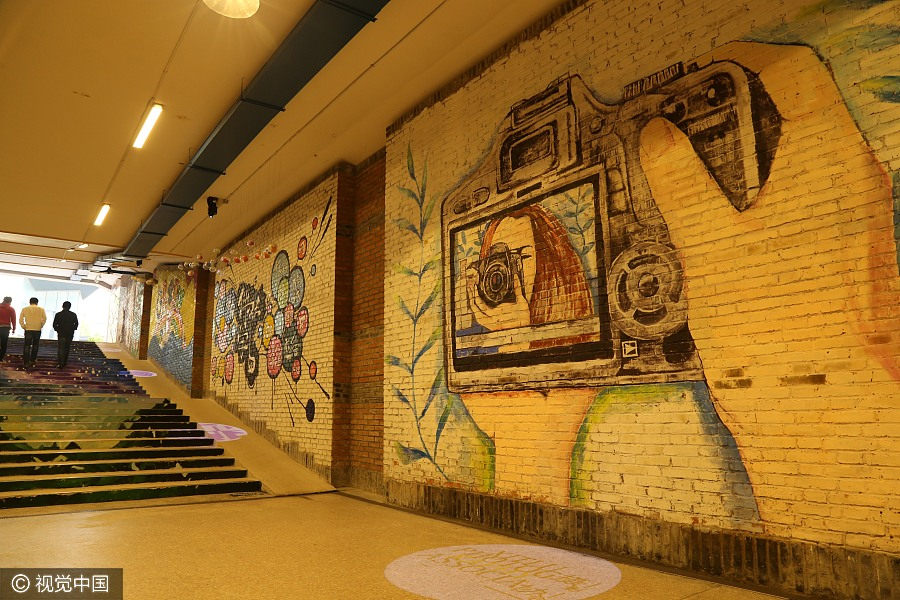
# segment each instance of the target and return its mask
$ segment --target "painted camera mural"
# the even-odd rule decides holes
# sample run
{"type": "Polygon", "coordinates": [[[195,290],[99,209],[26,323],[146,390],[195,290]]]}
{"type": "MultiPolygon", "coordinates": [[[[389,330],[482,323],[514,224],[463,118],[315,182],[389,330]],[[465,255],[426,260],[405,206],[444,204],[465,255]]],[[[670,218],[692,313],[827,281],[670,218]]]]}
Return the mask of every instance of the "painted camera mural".
{"type": "Polygon", "coordinates": [[[211,369],[212,388],[226,403],[262,422],[287,443],[297,443],[302,452],[313,454],[317,465],[323,467],[329,465],[332,378],[335,230],[333,192],[336,185],[332,179],[279,212],[275,217],[224,252],[215,281],[211,369]]]}
{"type": "Polygon", "coordinates": [[[453,93],[395,127],[388,141],[385,313],[385,475],[393,479],[472,488],[507,496],[637,514],[670,521],[761,531],[797,538],[896,550],[900,511],[891,498],[899,483],[897,424],[900,418],[900,280],[891,172],[897,173],[897,131],[860,115],[878,112],[899,123],[895,80],[877,75],[898,38],[883,34],[900,15],[898,2],[819,2],[815,8],[773,7],[774,28],[743,31],[745,39],[660,66],[660,42],[652,42],[625,61],[572,41],[594,39],[605,9],[595,4],[568,14],[453,93]],[[816,28],[831,12],[852,24],[866,14],[868,27],[816,28]],[[557,48],[553,65],[537,59],[542,48],[557,48]],[[845,101],[849,85],[869,92],[845,101]],[[871,61],[861,69],[846,54],[871,61]]]}

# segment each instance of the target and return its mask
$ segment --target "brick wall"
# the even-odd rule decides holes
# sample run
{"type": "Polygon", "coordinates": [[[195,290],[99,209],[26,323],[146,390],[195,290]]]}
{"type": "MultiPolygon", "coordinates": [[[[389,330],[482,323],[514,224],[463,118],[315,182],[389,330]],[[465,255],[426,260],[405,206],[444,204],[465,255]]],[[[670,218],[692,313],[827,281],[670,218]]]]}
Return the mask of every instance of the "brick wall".
{"type": "Polygon", "coordinates": [[[384,285],[380,267],[384,262],[384,208],[385,194],[384,173],[385,168],[384,153],[380,152],[357,167],[355,200],[353,216],[354,231],[353,246],[353,286],[352,309],[353,316],[352,355],[350,374],[352,390],[349,444],[350,466],[350,485],[371,490],[381,490],[383,461],[384,309],[384,285]]]}
{"type": "Polygon", "coordinates": [[[210,365],[210,387],[218,399],[258,431],[324,477],[331,478],[332,435],[335,388],[335,262],[337,222],[338,174],[333,172],[300,193],[294,199],[223,250],[216,275],[210,365]]]}
{"type": "Polygon", "coordinates": [[[161,267],[155,272],[154,276],[158,283],[152,287],[152,294],[149,333],[148,356],[184,386],[190,387],[192,377],[194,342],[194,324],[197,286],[196,281],[197,275],[194,270],[179,270],[173,267],[161,267]]]}
{"type": "Polygon", "coordinates": [[[436,510],[421,491],[454,486],[477,496],[604,514],[631,514],[650,531],[660,523],[802,543],[891,552],[900,551],[900,471],[900,282],[891,180],[900,168],[900,109],[890,89],[892,28],[900,16],[900,3],[794,2],[692,3],[665,0],[622,3],[569,2],[390,127],[386,148],[384,310],[384,475],[391,497],[407,506],[436,510]]]}

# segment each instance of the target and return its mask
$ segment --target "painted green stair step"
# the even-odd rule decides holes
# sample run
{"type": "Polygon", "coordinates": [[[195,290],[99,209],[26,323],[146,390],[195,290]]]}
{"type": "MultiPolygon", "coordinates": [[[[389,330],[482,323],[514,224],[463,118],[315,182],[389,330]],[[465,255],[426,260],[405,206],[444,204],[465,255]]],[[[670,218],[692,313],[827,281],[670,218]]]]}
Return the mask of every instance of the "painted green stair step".
{"type": "Polygon", "coordinates": [[[203,437],[207,434],[204,429],[150,429],[134,430],[112,429],[65,429],[43,430],[26,430],[14,432],[7,432],[0,430],[0,441],[5,439],[28,440],[42,440],[71,439],[76,440],[98,438],[106,439],[145,438],[192,437],[203,437]]]}
{"type": "Polygon", "coordinates": [[[148,499],[196,495],[261,492],[261,485],[259,481],[243,478],[233,479],[180,482],[169,482],[128,484],[111,486],[100,486],[83,490],[32,490],[0,492],[0,509],[115,501],[148,499]]]}
{"type": "Polygon", "coordinates": [[[0,408],[0,415],[11,416],[16,415],[53,416],[70,415],[74,416],[89,415],[135,415],[139,416],[154,415],[183,415],[183,410],[176,408],[142,408],[107,406],[88,407],[84,406],[64,406],[58,407],[42,406],[36,407],[0,408]]]}
{"type": "Polygon", "coordinates": [[[103,395],[97,394],[70,396],[61,399],[61,398],[51,395],[29,394],[24,395],[14,394],[9,394],[4,391],[0,396],[0,402],[13,401],[45,402],[52,403],[69,403],[74,401],[78,401],[102,403],[125,403],[139,405],[151,405],[162,404],[174,406],[174,403],[165,398],[134,397],[130,395],[112,394],[103,395]]]}
{"type": "Polygon", "coordinates": [[[60,474],[73,473],[78,474],[107,472],[152,470],[182,468],[204,468],[218,466],[222,467],[233,466],[235,462],[231,457],[222,455],[209,457],[142,459],[98,461],[77,461],[46,463],[31,462],[27,463],[0,464],[0,476],[19,476],[60,474]]]}
{"type": "Polygon", "coordinates": [[[0,461],[7,452],[14,451],[33,451],[83,449],[113,449],[145,447],[149,448],[176,447],[191,447],[212,446],[216,440],[208,437],[189,437],[185,438],[147,438],[105,439],[101,438],[87,439],[71,439],[65,438],[53,440],[0,440],[0,461]]]}
{"type": "Polygon", "coordinates": [[[123,421],[119,419],[101,420],[58,421],[54,422],[40,421],[0,421],[0,431],[12,432],[46,430],[51,429],[79,430],[86,429],[105,429],[129,431],[142,430],[173,429],[194,429],[198,426],[196,422],[183,420],[175,421],[123,421]]]}
{"type": "Polygon", "coordinates": [[[137,483],[194,481],[216,479],[247,478],[246,469],[235,467],[213,467],[200,469],[176,469],[117,472],[94,474],[73,474],[20,477],[0,477],[0,492],[45,489],[57,489],[117,485],[137,483]]]}
{"type": "Polygon", "coordinates": [[[203,456],[216,456],[225,453],[221,447],[179,447],[171,448],[124,448],[112,450],[59,450],[37,451],[13,451],[0,453],[0,466],[4,463],[73,461],[99,461],[138,458],[188,457],[203,456]]]}
{"type": "Polygon", "coordinates": [[[132,416],[131,414],[115,415],[106,415],[96,411],[90,414],[22,414],[0,415],[0,423],[29,421],[30,422],[60,422],[86,420],[97,420],[107,416],[111,419],[117,418],[122,421],[133,421],[139,419],[143,421],[186,421],[190,418],[185,415],[168,414],[156,415],[146,415],[132,416]]]}

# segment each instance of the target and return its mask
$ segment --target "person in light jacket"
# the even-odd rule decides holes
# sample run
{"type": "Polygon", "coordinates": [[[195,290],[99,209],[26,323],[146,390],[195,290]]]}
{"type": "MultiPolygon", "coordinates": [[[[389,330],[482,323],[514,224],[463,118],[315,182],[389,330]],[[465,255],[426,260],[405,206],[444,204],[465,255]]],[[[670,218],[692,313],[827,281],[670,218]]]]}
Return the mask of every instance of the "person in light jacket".
{"type": "Polygon", "coordinates": [[[47,320],[46,314],[43,308],[38,306],[38,299],[35,297],[30,298],[29,305],[21,310],[19,319],[19,323],[24,331],[23,363],[26,369],[33,367],[36,361],[39,345],[41,331],[47,320]]]}
{"type": "Polygon", "coordinates": [[[53,329],[57,332],[58,342],[58,367],[62,368],[66,367],[72,340],[74,336],[74,332],[78,327],[78,319],[76,314],[70,310],[71,304],[68,300],[62,303],[62,311],[56,313],[53,324],[53,329]]]}

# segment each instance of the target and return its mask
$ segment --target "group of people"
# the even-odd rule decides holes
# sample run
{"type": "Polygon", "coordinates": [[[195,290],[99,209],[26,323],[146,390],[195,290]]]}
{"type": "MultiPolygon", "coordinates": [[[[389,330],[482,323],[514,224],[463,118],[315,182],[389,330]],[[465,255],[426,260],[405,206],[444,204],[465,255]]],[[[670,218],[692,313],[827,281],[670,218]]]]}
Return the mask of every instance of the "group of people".
{"type": "MultiPolygon", "coordinates": [[[[26,369],[34,368],[36,362],[41,334],[43,328],[47,321],[46,311],[38,305],[38,298],[31,297],[28,305],[20,311],[18,322],[24,333],[23,363],[26,369]]],[[[65,301],[62,305],[62,310],[56,313],[52,326],[57,333],[58,343],[57,366],[62,369],[67,365],[69,353],[75,330],[78,328],[78,319],[76,314],[71,311],[71,302],[65,301]]],[[[4,360],[6,354],[10,332],[15,334],[17,322],[15,309],[11,306],[12,298],[7,295],[0,304],[0,361],[4,360]]]]}

